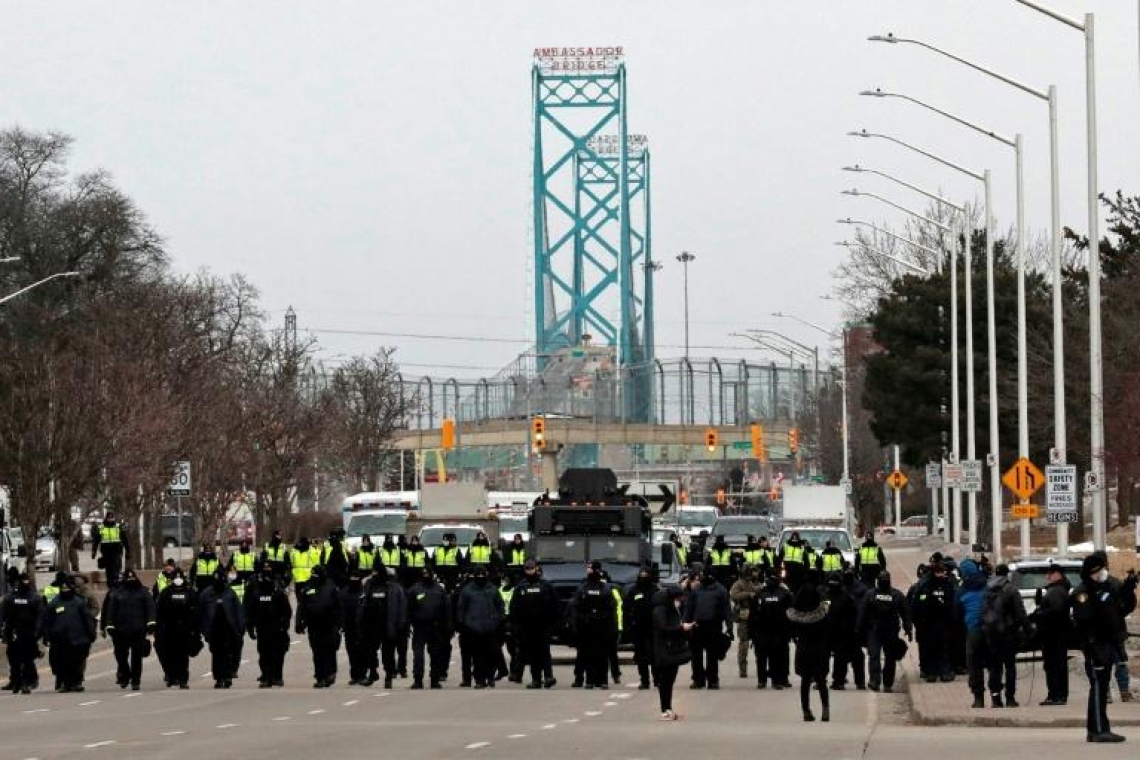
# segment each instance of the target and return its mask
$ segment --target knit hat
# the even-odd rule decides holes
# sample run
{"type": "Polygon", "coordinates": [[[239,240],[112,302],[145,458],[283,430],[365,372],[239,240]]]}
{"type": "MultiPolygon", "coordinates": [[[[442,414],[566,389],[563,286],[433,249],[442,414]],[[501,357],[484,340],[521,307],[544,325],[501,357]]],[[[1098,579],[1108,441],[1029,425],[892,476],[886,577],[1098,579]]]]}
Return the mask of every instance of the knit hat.
{"type": "Polygon", "coordinates": [[[817,587],[811,584],[805,585],[797,592],[793,606],[796,611],[803,612],[811,612],[817,609],[820,605],[822,600],[817,587]]]}
{"type": "Polygon", "coordinates": [[[1094,552],[1082,560],[1081,573],[1082,576],[1089,576],[1106,567],[1105,557],[1098,552],[1094,552]]]}

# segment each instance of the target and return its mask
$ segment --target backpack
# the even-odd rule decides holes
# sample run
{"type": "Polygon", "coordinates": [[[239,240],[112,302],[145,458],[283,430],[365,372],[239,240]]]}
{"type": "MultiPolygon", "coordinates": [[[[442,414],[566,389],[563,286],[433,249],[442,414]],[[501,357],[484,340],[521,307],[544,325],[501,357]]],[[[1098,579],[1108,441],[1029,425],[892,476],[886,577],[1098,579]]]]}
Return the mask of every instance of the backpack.
{"type": "Polygon", "coordinates": [[[1006,634],[1008,626],[1007,616],[1005,611],[1004,594],[1004,587],[988,588],[983,602],[982,617],[982,630],[987,637],[1000,637],[1006,634]]]}

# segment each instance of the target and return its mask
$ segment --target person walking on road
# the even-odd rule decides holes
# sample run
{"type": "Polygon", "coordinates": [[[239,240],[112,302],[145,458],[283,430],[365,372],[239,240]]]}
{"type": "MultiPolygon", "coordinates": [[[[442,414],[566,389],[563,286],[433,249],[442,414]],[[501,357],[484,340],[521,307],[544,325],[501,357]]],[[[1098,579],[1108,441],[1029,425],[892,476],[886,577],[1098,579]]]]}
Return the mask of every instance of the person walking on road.
{"type": "Polygon", "coordinates": [[[40,685],[35,661],[38,653],[44,607],[40,597],[32,586],[30,576],[25,572],[21,572],[13,588],[0,604],[0,640],[4,641],[9,667],[9,682],[5,688],[14,693],[29,694],[40,685]]]}
{"type": "Polygon", "coordinates": [[[397,648],[401,631],[407,626],[407,604],[404,590],[382,562],[373,567],[373,573],[361,593],[358,613],[360,637],[366,654],[367,673],[365,678],[358,679],[359,685],[370,685],[379,679],[379,667],[384,667],[384,688],[392,688],[393,680],[397,674],[397,648]]]}
{"type": "Polygon", "coordinates": [[[830,719],[828,686],[827,680],[831,647],[829,638],[828,603],[822,598],[816,585],[808,582],[797,593],[792,609],[787,612],[796,646],[795,661],[795,673],[800,676],[800,698],[804,721],[810,722],[816,720],[810,706],[810,694],[813,686],[818,690],[822,705],[820,720],[827,723],[830,719]]]}
{"type": "Polygon", "coordinates": [[[495,647],[496,637],[503,622],[505,612],[502,598],[497,587],[488,581],[487,564],[479,563],[474,566],[471,580],[464,585],[459,595],[457,621],[459,628],[467,639],[470,650],[472,672],[476,689],[494,688],[496,663],[495,647]]]}
{"type": "Polygon", "coordinates": [[[875,588],[875,582],[880,573],[886,570],[886,558],[881,548],[875,541],[874,532],[869,530],[865,535],[865,540],[856,553],[854,564],[856,571],[868,587],[875,588]]]}
{"type": "Polygon", "coordinates": [[[788,679],[789,669],[789,654],[790,624],[786,613],[793,603],[791,592],[782,584],[779,576],[774,572],[767,574],[764,585],[755,595],[749,614],[749,635],[755,651],[757,670],[757,688],[765,689],[770,679],[774,689],[779,690],[790,687],[788,679]]]}
{"type": "MultiPolygon", "coordinates": [[[[748,663],[751,640],[749,634],[748,618],[756,594],[760,587],[760,564],[746,564],[740,577],[732,586],[729,592],[735,623],[737,643],[737,655],[739,674],[741,678],[748,678],[748,663]]],[[[757,560],[759,560],[759,548],[755,550],[757,560]]]]}
{"type": "Polygon", "coordinates": [[[96,623],[95,618],[86,603],[76,592],[73,580],[69,578],[63,583],[59,594],[45,612],[44,637],[54,653],[55,675],[59,684],[56,690],[60,692],[84,692],[84,676],[90,648],[96,637],[96,623]]]}
{"type": "Polygon", "coordinates": [[[1138,576],[1131,570],[1123,583],[1109,576],[1107,554],[1097,551],[1083,560],[1081,571],[1082,582],[1072,593],[1073,620],[1085,660],[1085,669],[1090,682],[1086,723],[1087,741],[1095,743],[1115,743],[1124,741],[1125,737],[1112,732],[1107,713],[1107,701],[1112,670],[1121,656],[1127,631],[1125,617],[1135,609],[1138,576]]]}
{"type": "Polygon", "coordinates": [[[829,574],[826,583],[826,596],[828,604],[828,620],[831,650],[833,658],[831,689],[841,691],[846,689],[848,669],[852,669],[857,689],[865,688],[864,665],[856,634],[857,610],[853,599],[843,581],[844,575],[854,577],[851,572],[829,574]]]}
{"type": "Polygon", "coordinates": [[[531,678],[527,689],[551,688],[557,683],[553,675],[550,648],[550,639],[553,623],[557,618],[559,606],[553,586],[541,579],[537,563],[531,558],[525,562],[523,576],[512,597],[508,615],[516,640],[522,669],[529,668],[531,678]]]}
{"type": "Polygon", "coordinates": [[[691,652],[688,641],[688,636],[694,627],[693,623],[683,622],[680,608],[684,602],[684,593],[680,588],[671,587],[654,594],[652,615],[654,636],[653,649],[660,709],[661,713],[660,720],[673,721],[679,717],[673,708],[673,692],[679,668],[691,659],[691,652]]]}
{"type": "Polygon", "coordinates": [[[957,609],[967,634],[966,651],[969,687],[973,696],[973,708],[984,708],[985,671],[989,658],[985,635],[982,628],[982,612],[985,600],[987,579],[978,564],[967,558],[961,562],[962,583],[957,598],[957,609]]]}
{"type": "Polygon", "coordinates": [[[297,634],[307,634],[312,656],[314,675],[314,688],[328,688],[335,683],[337,672],[337,653],[340,647],[342,626],[342,610],[336,587],[325,574],[323,566],[318,565],[313,568],[310,579],[303,588],[298,590],[298,599],[295,628],[297,634]]]}
{"type": "Polygon", "coordinates": [[[1009,582],[1009,566],[1000,563],[995,570],[995,576],[988,581],[982,612],[982,627],[990,660],[989,677],[989,689],[993,707],[1019,707],[1016,697],[1017,674],[1016,669],[1016,657],[1020,642],[1027,631],[1027,616],[1019,591],[1009,582]],[[1003,687],[1005,696],[1004,703],[1002,697],[1003,687]]]}
{"type": "Polygon", "coordinates": [[[175,568],[169,583],[159,594],[155,604],[155,632],[154,647],[165,677],[165,684],[168,688],[176,685],[181,689],[189,689],[189,665],[192,649],[200,644],[200,620],[197,593],[187,582],[180,568],[175,568]]]}
{"type": "Polygon", "coordinates": [[[141,583],[135,571],[129,567],[123,574],[121,583],[107,594],[100,622],[103,637],[110,634],[117,664],[117,685],[124,690],[129,686],[134,692],[140,689],[143,658],[149,654],[150,646],[148,636],[154,633],[156,622],[155,602],[151,594],[141,583]]]}
{"type": "Polygon", "coordinates": [[[91,558],[95,560],[98,553],[98,567],[104,571],[107,587],[110,588],[116,585],[125,561],[129,560],[131,555],[130,546],[126,530],[117,522],[113,511],[107,510],[103,522],[93,527],[92,536],[91,558]]]}
{"type": "Polygon", "coordinates": [[[412,629],[413,689],[422,689],[425,671],[425,652],[430,661],[427,667],[431,689],[440,689],[447,677],[451,651],[451,638],[453,634],[452,607],[450,595],[435,579],[430,567],[422,567],[420,580],[411,587],[408,594],[408,616],[412,629]]]}
{"type": "Polygon", "coordinates": [[[290,645],[289,627],[293,617],[293,610],[287,594],[272,563],[267,561],[263,563],[261,572],[248,587],[244,603],[247,630],[251,639],[256,640],[259,658],[259,688],[283,687],[283,667],[285,657],[290,645]]]}
{"type": "Polygon", "coordinates": [[[350,566],[346,584],[343,588],[337,589],[341,607],[341,616],[345,649],[348,659],[350,685],[369,685],[370,652],[365,640],[361,623],[363,617],[361,613],[363,586],[361,572],[354,566],[350,566]]]}
{"type": "Polygon", "coordinates": [[[221,566],[219,559],[212,545],[204,542],[190,568],[190,580],[200,594],[212,585],[216,573],[221,566]]]}
{"type": "Polygon", "coordinates": [[[917,637],[920,633],[926,655],[924,679],[928,682],[953,682],[955,674],[951,658],[951,645],[950,634],[953,629],[957,606],[955,588],[945,566],[940,561],[929,566],[928,577],[918,591],[912,607],[917,637]],[[918,620],[922,621],[923,631],[918,630],[918,620]]]}
{"type": "Polygon", "coordinates": [[[1045,706],[1058,706],[1067,704],[1069,690],[1068,653],[1072,630],[1070,600],[1071,586],[1062,569],[1056,565],[1050,565],[1047,574],[1047,586],[1038,591],[1037,605],[1032,617],[1036,627],[1046,679],[1047,697],[1040,705],[1045,706]]]}
{"type": "MultiPolygon", "coordinates": [[[[602,564],[593,560],[588,566],[585,580],[578,588],[571,600],[570,607],[585,686],[588,689],[606,687],[609,646],[617,634],[617,615],[614,597],[602,577],[602,564]]],[[[576,673],[575,684],[581,684],[576,673]]]]}
{"type": "Polygon", "coordinates": [[[274,530],[270,540],[264,547],[260,557],[259,566],[268,563],[272,569],[274,577],[281,586],[288,586],[291,580],[290,561],[291,551],[283,542],[280,530],[274,530]]]}
{"type": "Polygon", "coordinates": [[[709,572],[690,591],[686,600],[684,616],[686,622],[691,622],[695,624],[690,641],[692,652],[692,682],[690,688],[696,689],[707,688],[715,690],[719,688],[719,661],[727,648],[724,643],[724,637],[732,638],[732,619],[728,593],[713,573],[709,572]]]}
{"type": "Polygon", "coordinates": [[[210,585],[198,595],[199,609],[199,629],[209,645],[211,656],[211,667],[215,689],[230,689],[238,667],[241,641],[245,634],[243,609],[228,581],[227,572],[217,568],[210,585]]]}
{"type": "Polygon", "coordinates": [[[623,602],[623,617],[629,632],[629,637],[634,649],[634,660],[639,674],[639,689],[646,690],[656,683],[653,643],[654,636],[653,621],[654,600],[659,589],[652,564],[641,568],[634,584],[627,590],[623,602]]]}
{"type": "Polygon", "coordinates": [[[895,679],[900,630],[913,642],[913,629],[904,594],[892,586],[890,573],[885,571],[878,574],[873,593],[868,596],[862,608],[856,629],[866,636],[867,644],[869,685],[872,691],[892,692],[895,679]]]}

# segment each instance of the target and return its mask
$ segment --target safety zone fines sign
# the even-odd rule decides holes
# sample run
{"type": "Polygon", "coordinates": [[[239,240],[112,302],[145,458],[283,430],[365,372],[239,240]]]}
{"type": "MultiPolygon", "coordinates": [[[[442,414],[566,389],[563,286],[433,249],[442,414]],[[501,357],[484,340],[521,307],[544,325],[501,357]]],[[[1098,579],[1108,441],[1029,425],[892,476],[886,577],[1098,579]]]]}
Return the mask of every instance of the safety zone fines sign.
{"type": "Polygon", "coordinates": [[[1075,465],[1048,465],[1046,469],[1046,504],[1047,512],[1051,514],[1070,513],[1076,515],[1078,508],[1077,475],[1077,469],[1075,465]]]}

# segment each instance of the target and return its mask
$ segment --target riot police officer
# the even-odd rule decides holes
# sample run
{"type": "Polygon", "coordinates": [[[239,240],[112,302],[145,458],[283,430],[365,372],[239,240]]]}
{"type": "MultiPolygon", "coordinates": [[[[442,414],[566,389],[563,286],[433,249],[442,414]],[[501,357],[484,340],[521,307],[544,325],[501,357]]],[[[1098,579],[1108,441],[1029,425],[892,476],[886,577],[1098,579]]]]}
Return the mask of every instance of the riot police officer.
{"type": "Polygon", "coordinates": [[[186,581],[180,568],[175,568],[168,585],[160,592],[156,601],[155,618],[156,623],[154,648],[164,672],[165,683],[168,688],[176,685],[181,689],[189,689],[189,664],[192,648],[200,646],[199,615],[197,593],[186,581]]]}
{"type": "Polygon", "coordinates": [[[29,694],[38,686],[39,680],[35,662],[38,652],[38,645],[43,607],[39,596],[31,584],[31,580],[27,572],[21,572],[13,589],[0,603],[0,637],[6,645],[10,680],[7,686],[13,693],[29,694]]]}
{"type": "Polygon", "coordinates": [[[259,658],[259,688],[283,687],[283,663],[290,644],[289,627],[293,617],[293,608],[271,562],[265,562],[259,575],[248,586],[244,604],[246,615],[246,623],[250,638],[256,640],[259,658]]]}

